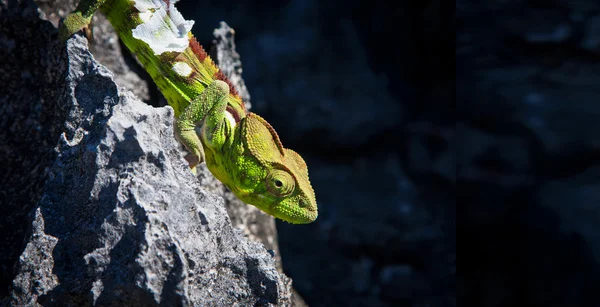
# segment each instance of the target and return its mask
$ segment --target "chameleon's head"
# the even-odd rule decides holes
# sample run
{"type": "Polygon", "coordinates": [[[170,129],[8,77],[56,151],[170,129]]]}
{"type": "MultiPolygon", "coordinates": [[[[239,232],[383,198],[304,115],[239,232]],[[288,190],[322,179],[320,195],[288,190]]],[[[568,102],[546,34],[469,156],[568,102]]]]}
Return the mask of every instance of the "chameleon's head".
{"type": "Polygon", "coordinates": [[[238,176],[238,186],[250,187],[244,191],[231,189],[241,200],[253,205],[271,215],[288,222],[295,224],[304,224],[313,222],[318,216],[317,207],[314,191],[310,183],[306,164],[299,154],[283,147],[275,131],[264,119],[250,112],[240,123],[240,137],[243,144],[244,152],[238,161],[241,166],[238,176]]]}
{"type": "Polygon", "coordinates": [[[288,149],[284,149],[285,154],[283,158],[283,163],[274,163],[272,169],[268,170],[266,178],[263,182],[265,188],[261,199],[266,200],[264,208],[259,203],[258,207],[278,218],[291,223],[298,224],[303,224],[310,223],[316,220],[318,214],[316,201],[314,192],[308,178],[308,174],[305,162],[297,153],[288,149]]]}

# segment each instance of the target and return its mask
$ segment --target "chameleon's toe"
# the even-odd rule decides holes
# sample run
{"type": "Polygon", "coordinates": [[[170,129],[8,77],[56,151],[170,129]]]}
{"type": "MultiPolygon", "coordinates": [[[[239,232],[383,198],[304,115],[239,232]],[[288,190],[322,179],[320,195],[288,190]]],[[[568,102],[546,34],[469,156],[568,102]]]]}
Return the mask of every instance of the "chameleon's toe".
{"type": "Polygon", "coordinates": [[[91,18],[86,18],[82,16],[80,12],[76,12],[69,15],[65,18],[61,24],[59,31],[59,37],[62,41],[66,41],[69,38],[74,34],[84,29],[86,35],[89,39],[91,36],[91,18]]]}

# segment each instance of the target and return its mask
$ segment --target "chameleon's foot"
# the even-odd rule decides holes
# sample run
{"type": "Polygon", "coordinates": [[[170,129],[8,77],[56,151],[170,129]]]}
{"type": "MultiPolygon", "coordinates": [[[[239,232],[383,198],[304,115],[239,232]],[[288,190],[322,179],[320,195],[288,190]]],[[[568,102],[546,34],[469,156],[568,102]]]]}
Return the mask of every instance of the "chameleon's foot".
{"type": "Polygon", "coordinates": [[[92,17],[87,18],[83,17],[80,12],[74,12],[66,17],[63,21],[60,26],[59,33],[59,39],[64,42],[74,34],[78,32],[83,30],[88,40],[91,40],[93,35],[92,36],[91,23],[92,17]]]}

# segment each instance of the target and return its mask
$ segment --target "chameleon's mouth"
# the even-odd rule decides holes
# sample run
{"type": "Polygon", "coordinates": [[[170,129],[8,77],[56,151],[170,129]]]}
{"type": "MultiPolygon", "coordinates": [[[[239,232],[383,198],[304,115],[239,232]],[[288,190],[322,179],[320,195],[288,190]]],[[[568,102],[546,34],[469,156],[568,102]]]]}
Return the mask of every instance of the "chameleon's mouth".
{"type": "Polygon", "coordinates": [[[303,214],[302,216],[298,217],[283,219],[285,221],[295,224],[308,224],[314,222],[317,218],[319,213],[315,212],[311,212],[307,214],[303,214]]]}
{"type": "Polygon", "coordinates": [[[311,205],[304,206],[301,204],[297,204],[293,206],[288,206],[281,204],[269,207],[270,210],[267,213],[274,216],[279,219],[293,224],[306,224],[314,222],[318,218],[318,213],[315,206],[309,206],[311,205]]]}

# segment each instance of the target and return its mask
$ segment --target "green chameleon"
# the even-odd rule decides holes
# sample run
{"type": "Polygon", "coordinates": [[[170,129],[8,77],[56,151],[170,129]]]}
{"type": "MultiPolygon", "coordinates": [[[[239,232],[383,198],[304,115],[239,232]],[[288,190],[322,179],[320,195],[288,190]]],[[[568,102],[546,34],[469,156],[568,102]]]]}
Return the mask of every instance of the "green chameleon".
{"type": "Polygon", "coordinates": [[[205,162],[213,175],[224,184],[240,199],[279,219],[296,224],[312,223],[317,217],[317,206],[314,192],[309,180],[306,162],[297,153],[284,147],[272,126],[259,116],[247,111],[238,93],[196,40],[190,31],[194,22],[185,20],[175,8],[173,0],[81,0],[76,10],[66,17],[61,24],[59,31],[60,39],[65,40],[80,30],[88,31],[94,12],[99,9],[104,13],[124,43],[138,58],[175,112],[175,136],[194,156],[189,162],[193,172],[197,164],[205,162]]]}

